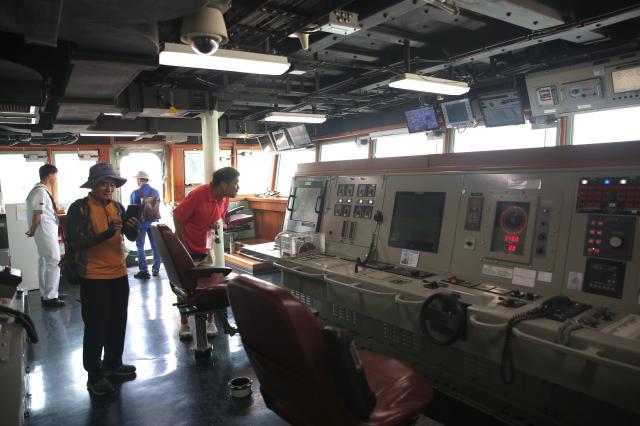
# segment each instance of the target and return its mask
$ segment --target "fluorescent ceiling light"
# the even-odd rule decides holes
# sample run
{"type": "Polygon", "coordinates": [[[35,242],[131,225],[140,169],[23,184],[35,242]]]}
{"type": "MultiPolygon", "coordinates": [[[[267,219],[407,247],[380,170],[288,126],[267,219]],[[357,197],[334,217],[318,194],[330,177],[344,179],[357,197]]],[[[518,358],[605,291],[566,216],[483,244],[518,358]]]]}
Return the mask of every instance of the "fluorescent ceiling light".
{"type": "Polygon", "coordinates": [[[80,136],[87,137],[138,137],[143,133],[121,133],[113,132],[107,133],[101,132],[103,133],[80,133],[80,136]]]}
{"type": "Polygon", "coordinates": [[[302,75],[306,73],[306,70],[298,69],[294,69],[289,72],[290,75],[302,75]]]}
{"type": "Polygon", "coordinates": [[[213,55],[198,55],[193,52],[191,47],[183,44],[165,43],[164,50],[159,53],[159,61],[160,65],[220,70],[246,73],[272,75],[280,75],[284,73],[289,69],[290,65],[286,57],[266,54],[232,50],[218,49],[213,55]]]}
{"type": "Polygon", "coordinates": [[[423,76],[410,73],[405,73],[391,81],[389,84],[390,87],[401,89],[449,95],[461,95],[468,92],[470,89],[468,83],[427,76],[423,76]]]}
{"type": "Polygon", "coordinates": [[[324,114],[296,113],[290,112],[270,112],[265,116],[264,121],[275,122],[307,123],[322,123],[326,121],[326,115],[324,114]]]}
{"type": "Polygon", "coordinates": [[[124,115],[120,112],[103,112],[103,115],[108,116],[121,116],[124,115]]]}

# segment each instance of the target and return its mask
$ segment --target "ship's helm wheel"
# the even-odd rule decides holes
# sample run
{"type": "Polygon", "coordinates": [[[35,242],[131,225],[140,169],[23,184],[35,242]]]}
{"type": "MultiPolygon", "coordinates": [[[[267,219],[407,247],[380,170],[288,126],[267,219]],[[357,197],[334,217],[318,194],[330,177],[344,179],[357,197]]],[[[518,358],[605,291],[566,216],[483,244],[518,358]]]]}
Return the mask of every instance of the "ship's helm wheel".
{"type": "Polygon", "coordinates": [[[423,304],[420,315],[420,324],[423,332],[430,341],[438,345],[449,345],[455,342],[462,334],[466,321],[466,315],[464,307],[459,301],[457,295],[450,293],[436,293],[429,297],[423,304]]]}

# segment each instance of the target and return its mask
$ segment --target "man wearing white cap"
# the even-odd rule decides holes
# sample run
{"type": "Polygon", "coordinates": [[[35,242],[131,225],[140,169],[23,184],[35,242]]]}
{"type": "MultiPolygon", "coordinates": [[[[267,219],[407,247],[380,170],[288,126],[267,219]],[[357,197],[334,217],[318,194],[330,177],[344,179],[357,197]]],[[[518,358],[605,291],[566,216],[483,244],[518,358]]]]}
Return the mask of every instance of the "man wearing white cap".
{"type": "Polygon", "coordinates": [[[135,176],[139,188],[132,192],[130,198],[130,204],[142,204],[143,218],[138,223],[138,236],[136,240],[139,268],[139,272],[133,275],[138,279],[149,279],[150,277],[147,264],[145,250],[145,241],[146,235],[148,235],[153,254],[152,274],[156,277],[159,273],[160,263],[160,256],[154,241],[150,230],[151,224],[159,219],[159,192],[148,184],[149,180],[149,175],[144,171],[138,171],[135,176]],[[145,214],[152,217],[144,217],[145,214]]]}

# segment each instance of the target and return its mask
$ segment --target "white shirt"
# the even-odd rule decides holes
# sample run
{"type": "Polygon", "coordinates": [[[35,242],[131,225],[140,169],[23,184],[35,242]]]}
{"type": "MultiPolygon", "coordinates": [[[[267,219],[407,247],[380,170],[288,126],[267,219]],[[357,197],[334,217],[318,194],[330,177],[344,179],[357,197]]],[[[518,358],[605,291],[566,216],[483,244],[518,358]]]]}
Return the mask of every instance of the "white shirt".
{"type": "Polygon", "coordinates": [[[42,213],[40,224],[45,232],[54,232],[57,238],[58,222],[57,212],[54,209],[52,198],[46,186],[41,183],[37,183],[32,189],[29,194],[26,201],[27,207],[27,218],[28,228],[31,229],[34,213],[42,213]]]}

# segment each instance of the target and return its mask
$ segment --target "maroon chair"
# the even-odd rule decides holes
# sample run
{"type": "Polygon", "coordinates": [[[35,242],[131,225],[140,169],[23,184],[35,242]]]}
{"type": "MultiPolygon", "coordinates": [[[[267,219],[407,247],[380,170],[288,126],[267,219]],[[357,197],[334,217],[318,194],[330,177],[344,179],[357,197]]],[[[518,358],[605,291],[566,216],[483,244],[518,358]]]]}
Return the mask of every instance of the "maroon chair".
{"type": "Polygon", "coordinates": [[[228,210],[225,214],[223,226],[224,232],[228,241],[230,254],[235,254],[235,240],[237,235],[241,232],[251,229],[249,223],[254,222],[254,216],[246,214],[240,213],[244,208],[244,206],[239,206],[228,210]]]}
{"type": "Polygon", "coordinates": [[[236,330],[228,324],[226,309],[229,305],[227,297],[227,281],[226,277],[232,270],[226,267],[217,268],[210,265],[196,266],[187,250],[170,228],[162,223],[151,227],[152,234],[168,277],[172,290],[178,298],[178,307],[180,312],[189,316],[193,315],[195,320],[195,354],[197,358],[210,356],[213,347],[208,343],[206,333],[206,321],[208,313],[216,311],[216,317],[223,322],[224,333],[233,334],[236,330]]]}
{"type": "Polygon", "coordinates": [[[295,425],[400,425],[409,423],[428,405],[433,396],[433,389],[429,381],[418,371],[402,362],[390,357],[364,350],[357,350],[370,389],[375,395],[375,404],[364,421],[356,416],[345,401],[353,389],[340,387],[327,349],[326,330],[322,323],[312,312],[285,289],[246,275],[230,278],[227,292],[244,347],[260,382],[261,392],[268,407],[285,420],[295,425]]]}

